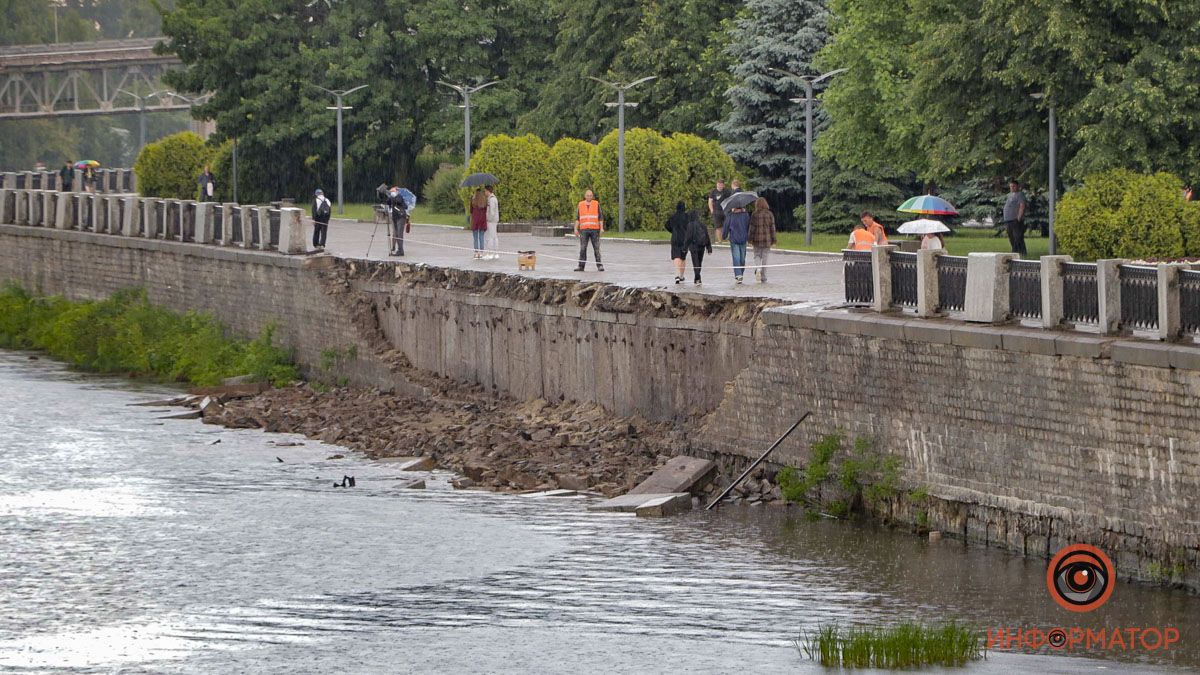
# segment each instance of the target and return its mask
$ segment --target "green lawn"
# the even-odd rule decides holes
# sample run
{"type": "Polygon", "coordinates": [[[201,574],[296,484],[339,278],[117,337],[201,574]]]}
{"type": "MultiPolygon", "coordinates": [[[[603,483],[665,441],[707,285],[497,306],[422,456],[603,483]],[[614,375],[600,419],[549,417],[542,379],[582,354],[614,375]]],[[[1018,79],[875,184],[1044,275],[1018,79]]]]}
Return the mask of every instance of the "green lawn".
{"type": "MultiPolygon", "coordinates": [[[[411,216],[413,223],[426,224],[464,226],[466,222],[466,215],[434,213],[425,207],[419,205],[412,212],[411,216]]],[[[369,222],[373,222],[373,203],[346,203],[345,208],[345,215],[338,215],[336,204],[334,208],[334,217],[354,219],[369,222]]]]}
{"type": "MultiPolygon", "coordinates": [[[[994,237],[993,230],[959,230],[953,235],[946,238],[947,251],[952,255],[964,255],[970,252],[1007,252],[1011,250],[1006,236],[994,237]]],[[[798,250],[824,252],[837,252],[845,248],[849,235],[813,233],[813,246],[805,246],[803,232],[779,232],[778,237],[778,248],[790,250],[798,250]]],[[[1032,232],[1026,236],[1028,257],[1032,258],[1048,254],[1048,239],[1032,232]]],[[[669,233],[662,231],[628,231],[623,234],[607,231],[605,237],[659,240],[669,239],[669,233]]],[[[892,243],[909,238],[904,235],[896,235],[891,238],[892,243]]]]}

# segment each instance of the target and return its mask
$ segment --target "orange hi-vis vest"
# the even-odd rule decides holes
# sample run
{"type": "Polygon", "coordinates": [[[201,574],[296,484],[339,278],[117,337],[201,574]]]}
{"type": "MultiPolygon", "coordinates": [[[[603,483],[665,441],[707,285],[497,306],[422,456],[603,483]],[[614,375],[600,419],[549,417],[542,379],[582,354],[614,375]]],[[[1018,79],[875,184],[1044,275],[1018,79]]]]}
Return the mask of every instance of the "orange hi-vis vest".
{"type": "Polygon", "coordinates": [[[865,251],[869,251],[876,242],[876,238],[874,234],[865,229],[855,229],[852,234],[853,245],[851,247],[852,250],[865,251]]]}
{"type": "Polygon", "coordinates": [[[582,230],[599,230],[601,227],[599,202],[594,199],[590,203],[586,201],[580,201],[578,205],[578,227],[582,230]]]}

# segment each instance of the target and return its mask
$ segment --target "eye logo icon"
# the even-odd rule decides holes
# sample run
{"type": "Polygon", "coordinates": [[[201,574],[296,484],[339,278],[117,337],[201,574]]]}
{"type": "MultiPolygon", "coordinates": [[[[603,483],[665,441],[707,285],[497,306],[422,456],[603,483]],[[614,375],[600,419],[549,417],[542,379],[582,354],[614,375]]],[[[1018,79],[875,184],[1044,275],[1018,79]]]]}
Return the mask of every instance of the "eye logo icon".
{"type": "Polygon", "coordinates": [[[1047,585],[1052,598],[1064,609],[1074,612],[1090,612],[1102,606],[1111,596],[1115,583],[1115,571],[1111,560],[1096,547],[1084,544],[1075,544],[1060,550],[1051,561],[1047,569],[1047,585]]]}

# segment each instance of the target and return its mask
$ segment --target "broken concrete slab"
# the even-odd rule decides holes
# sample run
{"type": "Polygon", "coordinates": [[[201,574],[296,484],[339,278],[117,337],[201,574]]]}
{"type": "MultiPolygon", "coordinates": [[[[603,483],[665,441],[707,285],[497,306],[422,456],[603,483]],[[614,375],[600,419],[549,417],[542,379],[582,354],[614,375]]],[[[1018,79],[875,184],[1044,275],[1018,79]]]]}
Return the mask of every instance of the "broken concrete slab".
{"type": "Polygon", "coordinates": [[[550,498],[573,497],[579,494],[577,490],[563,489],[555,489],[551,490],[539,491],[524,494],[523,496],[539,498],[550,498]]]}
{"type": "Polygon", "coordinates": [[[430,457],[389,457],[377,459],[380,463],[393,464],[401,471],[428,471],[436,469],[436,462],[430,457]]]}
{"type": "Polygon", "coordinates": [[[198,411],[192,411],[188,412],[159,417],[158,419],[199,419],[202,414],[198,411]]]}
{"type": "Polygon", "coordinates": [[[645,503],[635,509],[636,517],[667,517],[690,510],[692,506],[692,498],[687,492],[671,495],[665,495],[645,503]]]}
{"type": "Polygon", "coordinates": [[[710,460],[686,456],[676,456],[658,469],[648,478],[627,494],[633,495],[656,494],[666,494],[686,492],[703,487],[703,481],[712,474],[716,467],[715,463],[710,460]]]}
{"type": "Polygon", "coordinates": [[[598,504],[589,505],[587,510],[594,511],[621,512],[635,512],[638,508],[666,497],[686,497],[690,501],[690,494],[686,493],[642,494],[631,494],[614,497],[598,504]]]}
{"type": "Polygon", "coordinates": [[[399,484],[398,489],[426,489],[426,481],[418,479],[419,480],[410,480],[399,484]]]}

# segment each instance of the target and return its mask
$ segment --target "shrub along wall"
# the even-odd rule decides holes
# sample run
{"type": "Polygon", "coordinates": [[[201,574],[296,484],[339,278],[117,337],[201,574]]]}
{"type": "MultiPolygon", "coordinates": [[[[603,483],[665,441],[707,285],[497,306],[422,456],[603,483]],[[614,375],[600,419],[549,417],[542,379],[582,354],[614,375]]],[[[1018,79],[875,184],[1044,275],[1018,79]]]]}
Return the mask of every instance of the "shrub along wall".
{"type": "Polygon", "coordinates": [[[211,161],[214,149],[206,145],[203,139],[193,132],[185,131],[166,137],[143,148],[135,161],[134,170],[138,180],[139,191],[143,196],[174,199],[196,199],[199,193],[198,178],[205,164],[211,161]]]}
{"type": "Polygon", "coordinates": [[[1058,206],[1055,227],[1061,252],[1086,260],[1109,258],[1172,258],[1200,256],[1200,203],[1186,201],[1183,196],[1183,181],[1179,177],[1165,173],[1147,175],[1119,169],[1089,176],[1082,187],[1067,193],[1058,206]]]}

